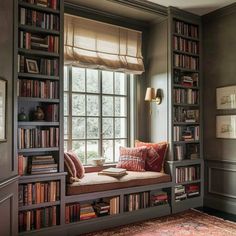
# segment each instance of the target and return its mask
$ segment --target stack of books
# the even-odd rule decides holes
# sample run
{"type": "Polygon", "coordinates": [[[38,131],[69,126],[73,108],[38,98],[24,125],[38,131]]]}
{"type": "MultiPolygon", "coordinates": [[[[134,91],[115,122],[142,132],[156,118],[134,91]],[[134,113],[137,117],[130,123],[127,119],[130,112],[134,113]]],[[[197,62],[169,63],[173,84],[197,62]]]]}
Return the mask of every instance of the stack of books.
{"type": "Polygon", "coordinates": [[[65,222],[66,224],[78,221],[80,220],[80,204],[78,203],[73,203],[71,204],[67,204],[65,210],[65,222]]]}
{"type": "Polygon", "coordinates": [[[80,207],[80,220],[85,220],[93,218],[96,218],[97,216],[91,204],[82,204],[80,207]]]}
{"type": "Polygon", "coordinates": [[[28,172],[31,174],[41,174],[54,173],[58,171],[58,165],[55,161],[53,157],[54,156],[33,156],[31,159],[31,161],[28,168],[28,172]]]}
{"type": "Polygon", "coordinates": [[[97,216],[101,217],[99,216],[104,216],[109,215],[110,209],[110,204],[105,202],[99,202],[95,203],[93,207],[97,215],[97,216]]]}
{"type": "Polygon", "coordinates": [[[168,196],[167,192],[161,191],[156,193],[152,195],[151,196],[151,205],[153,206],[157,206],[161,205],[168,204],[168,196]]]}
{"type": "Polygon", "coordinates": [[[189,184],[191,185],[187,185],[186,188],[187,197],[190,198],[194,197],[199,196],[200,192],[200,186],[197,184],[189,184]]]}
{"type": "Polygon", "coordinates": [[[187,195],[185,191],[185,186],[181,185],[177,185],[179,186],[175,186],[175,200],[176,202],[184,200],[187,198],[187,195]]]}
{"type": "Polygon", "coordinates": [[[127,174],[126,171],[126,169],[120,168],[114,168],[113,167],[105,169],[98,173],[100,175],[108,175],[114,177],[121,177],[127,174]]]}

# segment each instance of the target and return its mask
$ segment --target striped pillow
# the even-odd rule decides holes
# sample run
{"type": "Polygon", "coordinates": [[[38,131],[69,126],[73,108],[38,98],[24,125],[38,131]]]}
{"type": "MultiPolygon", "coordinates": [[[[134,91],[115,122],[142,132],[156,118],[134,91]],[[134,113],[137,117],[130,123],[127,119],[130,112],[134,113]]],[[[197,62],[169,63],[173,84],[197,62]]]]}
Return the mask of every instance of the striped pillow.
{"type": "Polygon", "coordinates": [[[65,169],[68,173],[69,177],[76,178],[77,176],[76,170],[75,166],[73,162],[67,153],[65,151],[64,156],[64,161],[65,169]]]}
{"type": "Polygon", "coordinates": [[[84,167],[78,156],[72,151],[67,152],[68,155],[73,162],[76,170],[76,176],[80,179],[84,177],[85,171],[84,167]]]}
{"type": "Polygon", "coordinates": [[[147,148],[146,147],[132,148],[120,147],[120,156],[119,161],[116,167],[121,168],[123,168],[130,171],[138,171],[142,172],[145,171],[145,161],[147,152],[147,148]]]}

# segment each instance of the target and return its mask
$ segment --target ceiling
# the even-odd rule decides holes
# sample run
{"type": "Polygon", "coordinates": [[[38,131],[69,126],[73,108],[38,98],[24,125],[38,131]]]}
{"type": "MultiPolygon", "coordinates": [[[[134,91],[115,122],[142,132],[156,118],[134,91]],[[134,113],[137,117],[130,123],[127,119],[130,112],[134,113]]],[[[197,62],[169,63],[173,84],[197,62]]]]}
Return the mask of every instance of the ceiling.
{"type": "Polygon", "coordinates": [[[236,0],[148,0],[148,1],[164,6],[168,7],[169,6],[177,7],[178,8],[198,15],[202,15],[206,14],[215,10],[231,4],[236,2],[236,0]]]}

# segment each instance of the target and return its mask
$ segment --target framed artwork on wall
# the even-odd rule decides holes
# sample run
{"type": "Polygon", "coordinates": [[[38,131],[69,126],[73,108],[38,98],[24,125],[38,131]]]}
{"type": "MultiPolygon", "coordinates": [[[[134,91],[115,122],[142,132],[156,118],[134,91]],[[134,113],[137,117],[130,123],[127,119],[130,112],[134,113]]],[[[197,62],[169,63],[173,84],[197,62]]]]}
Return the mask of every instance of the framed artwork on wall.
{"type": "Polygon", "coordinates": [[[218,115],[220,116],[216,116],[216,138],[234,139],[236,139],[236,115],[218,115]]]}
{"type": "Polygon", "coordinates": [[[225,87],[220,87],[216,89],[216,99],[217,109],[236,109],[236,86],[227,86],[225,87]]]}
{"type": "Polygon", "coordinates": [[[6,107],[7,89],[7,81],[1,78],[0,79],[0,142],[2,142],[6,141],[6,107]]]}

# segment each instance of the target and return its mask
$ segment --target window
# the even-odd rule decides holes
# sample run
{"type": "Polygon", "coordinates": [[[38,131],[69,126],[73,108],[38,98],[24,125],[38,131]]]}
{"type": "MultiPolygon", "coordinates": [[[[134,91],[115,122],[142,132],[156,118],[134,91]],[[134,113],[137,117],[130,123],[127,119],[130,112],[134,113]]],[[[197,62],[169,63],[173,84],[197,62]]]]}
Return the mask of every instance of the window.
{"type": "Polygon", "coordinates": [[[129,143],[129,114],[129,75],[120,72],[116,72],[94,69],[82,68],[71,66],[64,66],[64,142],[65,150],[74,150],[81,159],[84,164],[90,164],[90,158],[104,156],[106,159],[106,163],[110,163],[118,161],[120,146],[127,146],[129,143]]]}

